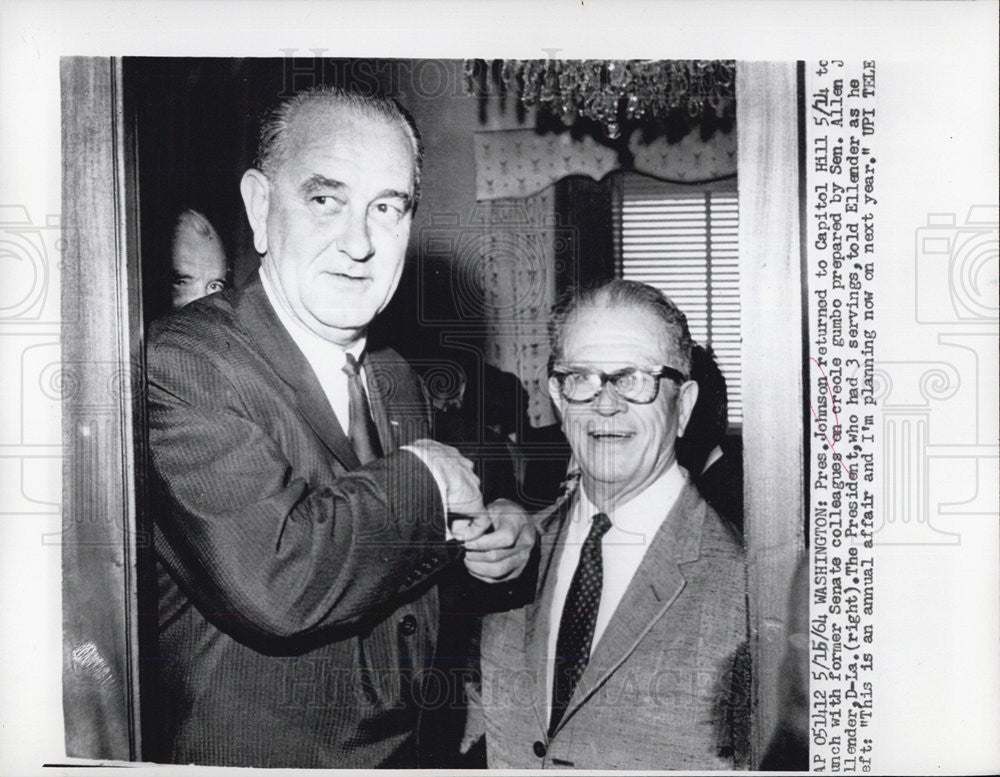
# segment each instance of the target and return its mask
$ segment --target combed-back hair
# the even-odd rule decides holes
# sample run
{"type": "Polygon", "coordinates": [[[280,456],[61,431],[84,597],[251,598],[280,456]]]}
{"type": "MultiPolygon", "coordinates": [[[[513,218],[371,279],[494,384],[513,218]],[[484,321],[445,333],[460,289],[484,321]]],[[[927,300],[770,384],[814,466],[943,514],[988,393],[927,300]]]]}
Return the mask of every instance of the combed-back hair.
{"type": "Polygon", "coordinates": [[[372,120],[394,124],[402,129],[410,141],[413,165],[413,208],[417,203],[419,197],[423,152],[423,148],[419,133],[411,116],[395,101],[386,97],[350,91],[327,85],[321,85],[301,91],[282,101],[269,111],[262,122],[259,138],[256,165],[270,180],[274,180],[275,174],[287,157],[289,128],[297,116],[318,108],[335,108],[372,120]]]}
{"type": "Polygon", "coordinates": [[[179,241],[186,239],[203,241],[207,243],[217,243],[221,246],[221,241],[216,230],[206,216],[196,210],[189,208],[182,211],[177,218],[172,235],[172,241],[175,245],[179,241]]]}
{"type": "Polygon", "coordinates": [[[670,365],[684,372],[685,376],[690,376],[692,342],[685,314],[661,291],[647,284],[629,280],[615,279],[578,290],[572,290],[561,298],[553,308],[549,325],[550,347],[550,370],[562,357],[562,351],[567,327],[572,324],[572,319],[585,309],[605,310],[610,317],[616,309],[629,308],[648,311],[660,320],[678,357],[678,363],[670,365]]]}

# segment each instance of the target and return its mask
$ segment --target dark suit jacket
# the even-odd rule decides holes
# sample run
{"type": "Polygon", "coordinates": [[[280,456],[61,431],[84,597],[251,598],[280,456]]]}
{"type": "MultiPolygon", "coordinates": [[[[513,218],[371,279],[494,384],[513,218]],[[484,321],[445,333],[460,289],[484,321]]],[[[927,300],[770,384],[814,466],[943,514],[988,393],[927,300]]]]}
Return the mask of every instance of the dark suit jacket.
{"type": "Polygon", "coordinates": [[[745,674],[746,610],[746,576],[743,549],[733,533],[688,483],[663,522],[590,659],[561,722],[551,739],[547,736],[546,677],[548,626],[555,568],[565,545],[561,541],[570,511],[568,499],[541,516],[541,562],[535,601],[522,609],[486,617],[482,642],[483,692],[487,752],[490,768],[576,767],[590,769],[730,769],[747,753],[746,717],[748,678],[745,674]]]}
{"type": "Polygon", "coordinates": [[[370,353],[366,368],[373,413],[386,456],[362,468],[307,362],[277,318],[256,275],[247,287],[197,301],[154,327],[148,343],[149,425],[153,464],[170,498],[157,520],[155,534],[159,571],[159,708],[165,761],[276,767],[360,767],[413,764],[421,677],[434,652],[439,602],[432,578],[449,559],[440,494],[426,465],[398,446],[430,434],[427,409],[414,373],[392,350],[370,353]]]}
{"type": "Polygon", "coordinates": [[[704,499],[720,516],[731,524],[742,537],[743,529],[743,471],[741,454],[726,452],[706,470],[694,478],[697,488],[704,499]]]}

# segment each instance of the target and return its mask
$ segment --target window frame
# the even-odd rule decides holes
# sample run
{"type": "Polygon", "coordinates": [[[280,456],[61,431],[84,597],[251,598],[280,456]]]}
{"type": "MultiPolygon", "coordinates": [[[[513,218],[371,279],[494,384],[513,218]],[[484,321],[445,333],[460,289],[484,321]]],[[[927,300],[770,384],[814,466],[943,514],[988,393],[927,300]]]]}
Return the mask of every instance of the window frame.
{"type": "MultiPolygon", "coordinates": [[[[615,255],[615,277],[626,278],[628,259],[626,255],[625,222],[626,197],[631,194],[626,190],[631,182],[660,191],[650,192],[650,196],[662,196],[665,205],[672,199],[704,199],[703,215],[706,221],[704,236],[705,263],[704,322],[705,338],[696,337],[692,326],[692,335],[699,344],[711,348],[726,378],[729,401],[729,433],[739,435],[743,427],[743,370],[741,325],[742,301],[739,291],[739,192],[737,175],[712,181],[694,184],[684,184],[660,179],[633,171],[623,171],[615,176],[612,205],[612,225],[615,255]],[[712,195],[731,195],[734,199],[736,232],[729,238],[721,240],[726,247],[720,253],[734,251],[730,261],[722,260],[723,267],[714,269],[736,274],[734,291],[738,306],[735,316],[735,332],[730,332],[730,339],[735,333],[735,340],[719,338],[719,331],[733,326],[715,328],[714,321],[719,312],[713,304],[712,288],[713,270],[713,241],[712,218],[712,195]],[[732,342],[737,343],[736,358],[732,357],[732,342]]],[[[701,318],[700,310],[688,310],[684,304],[678,303],[691,320],[701,318]]],[[[663,283],[651,280],[650,283],[662,289],[663,283]]]]}

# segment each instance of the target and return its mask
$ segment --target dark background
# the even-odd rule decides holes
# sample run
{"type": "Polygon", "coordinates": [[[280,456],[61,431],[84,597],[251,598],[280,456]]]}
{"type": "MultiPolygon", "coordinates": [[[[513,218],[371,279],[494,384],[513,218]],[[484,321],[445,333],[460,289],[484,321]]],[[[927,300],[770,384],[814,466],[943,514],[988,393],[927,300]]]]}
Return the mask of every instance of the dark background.
{"type": "MultiPolygon", "coordinates": [[[[335,59],[295,60],[293,71],[286,59],[130,58],[125,59],[126,88],[133,96],[136,113],[144,324],[169,312],[169,266],[171,237],[176,218],[186,207],[201,211],[217,229],[232,264],[232,280],[240,287],[259,265],[238,189],[243,172],[254,165],[259,127],[265,114],[278,100],[309,84],[325,83],[356,90],[383,93],[411,104],[415,95],[402,93],[406,86],[382,60],[335,59]]],[[[475,333],[476,325],[483,326],[481,311],[469,310],[467,293],[460,311],[453,297],[454,279],[446,258],[417,256],[420,240],[413,240],[400,289],[380,322],[382,330],[405,331],[413,335],[393,343],[406,357],[432,357],[440,352],[438,331],[421,332],[418,299],[441,307],[429,316],[438,321],[460,321],[475,333]]],[[[559,292],[573,279],[584,282],[613,277],[615,268],[611,223],[612,183],[610,177],[599,183],[585,177],[571,177],[556,183],[557,210],[562,224],[574,225],[580,237],[572,247],[575,256],[557,256],[559,292]]],[[[451,127],[428,126],[426,117],[418,117],[427,150],[425,173],[434,174],[435,141],[451,127]]],[[[423,213],[440,205],[433,192],[420,203],[423,213]]],[[[444,180],[430,181],[426,189],[451,183],[448,169],[444,180]]]]}

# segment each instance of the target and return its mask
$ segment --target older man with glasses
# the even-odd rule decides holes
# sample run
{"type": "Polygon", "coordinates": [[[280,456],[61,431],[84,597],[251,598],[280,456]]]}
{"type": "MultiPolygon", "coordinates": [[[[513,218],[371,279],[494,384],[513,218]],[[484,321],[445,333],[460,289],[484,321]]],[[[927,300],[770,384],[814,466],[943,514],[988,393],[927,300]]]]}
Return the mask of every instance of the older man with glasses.
{"type": "Polygon", "coordinates": [[[537,518],[543,543],[535,602],[526,607],[486,618],[483,639],[483,696],[489,764],[491,768],[684,769],[730,769],[746,764],[746,575],[742,545],[724,521],[702,500],[675,458],[675,444],[689,420],[699,389],[690,378],[691,340],[684,314],[659,291],[643,284],[617,280],[574,296],[554,314],[549,388],[579,472],[575,488],[537,518]]]}

